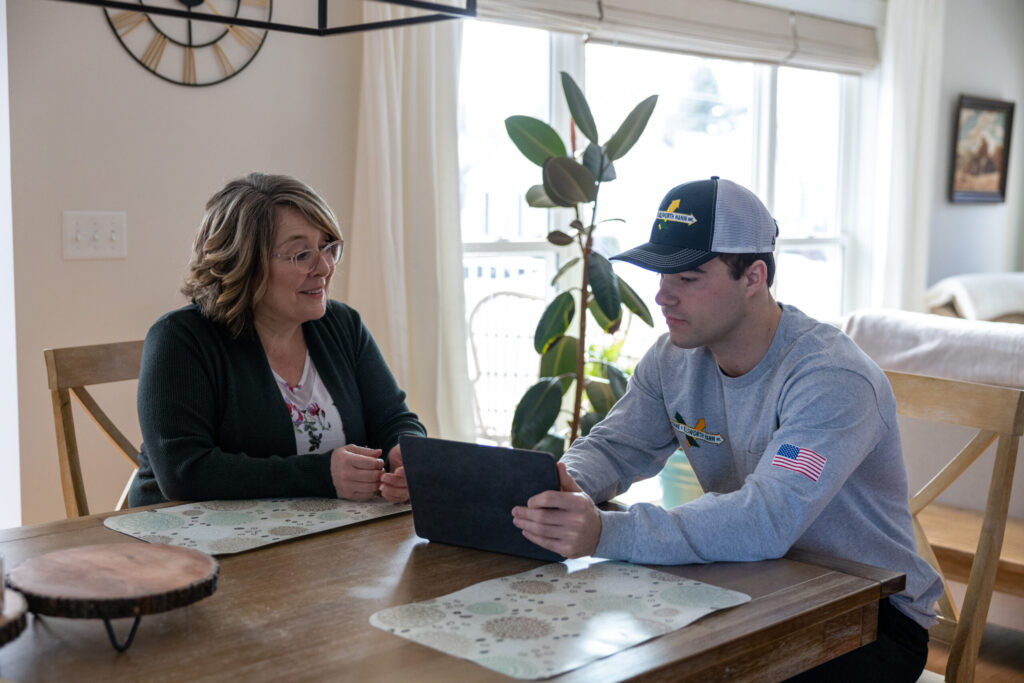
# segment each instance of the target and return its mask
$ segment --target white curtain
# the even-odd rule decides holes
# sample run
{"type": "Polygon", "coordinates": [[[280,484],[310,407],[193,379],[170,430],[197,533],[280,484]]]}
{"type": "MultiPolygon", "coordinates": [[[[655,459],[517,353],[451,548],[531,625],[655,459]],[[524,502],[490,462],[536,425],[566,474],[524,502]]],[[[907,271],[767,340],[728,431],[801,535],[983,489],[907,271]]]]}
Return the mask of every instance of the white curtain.
{"type": "Polygon", "coordinates": [[[933,170],[938,161],[935,141],[941,137],[937,128],[941,106],[940,90],[945,0],[888,0],[881,64],[877,147],[878,171],[875,177],[876,219],[875,250],[872,303],[879,306],[923,312],[927,273],[931,204],[934,198],[933,170]]]}
{"type": "MultiPolygon", "coordinates": [[[[356,170],[347,289],[347,300],[360,312],[400,385],[407,392],[409,407],[419,415],[431,435],[460,440],[473,440],[470,388],[467,373],[458,186],[459,180],[456,108],[461,29],[459,20],[440,22],[364,32],[356,170]]],[[[364,3],[364,21],[380,21],[412,15],[409,10],[377,3],[364,3]]]]}

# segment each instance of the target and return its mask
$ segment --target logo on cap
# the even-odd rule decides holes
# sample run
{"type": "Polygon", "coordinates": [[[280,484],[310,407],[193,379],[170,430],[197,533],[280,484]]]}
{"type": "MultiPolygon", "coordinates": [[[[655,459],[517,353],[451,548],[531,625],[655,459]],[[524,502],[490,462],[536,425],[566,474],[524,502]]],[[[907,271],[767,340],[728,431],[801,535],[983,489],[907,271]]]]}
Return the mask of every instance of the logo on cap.
{"type": "MultiPolygon", "coordinates": [[[[663,220],[683,223],[689,225],[696,224],[697,220],[692,214],[686,213],[677,213],[676,210],[680,203],[680,199],[675,199],[667,206],[665,211],[659,211],[657,214],[657,220],[663,220]]],[[[661,229],[665,226],[659,225],[658,228],[661,229]]]]}

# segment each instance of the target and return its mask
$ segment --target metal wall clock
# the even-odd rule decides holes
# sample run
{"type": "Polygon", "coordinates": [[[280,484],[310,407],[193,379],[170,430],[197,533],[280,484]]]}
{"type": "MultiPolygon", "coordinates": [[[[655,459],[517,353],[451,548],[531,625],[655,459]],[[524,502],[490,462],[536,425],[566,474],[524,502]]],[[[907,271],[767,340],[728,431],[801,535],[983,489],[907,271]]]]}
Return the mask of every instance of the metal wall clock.
{"type": "Polygon", "coordinates": [[[269,30],[209,21],[210,15],[263,22],[270,22],[273,0],[147,0],[145,6],[139,0],[139,7],[167,6],[190,14],[202,15],[203,19],[180,18],[131,9],[104,9],[109,25],[124,48],[145,69],[166,81],[187,86],[207,86],[222,82],[236,75],[249,65],[264,43],[269,30]]]}

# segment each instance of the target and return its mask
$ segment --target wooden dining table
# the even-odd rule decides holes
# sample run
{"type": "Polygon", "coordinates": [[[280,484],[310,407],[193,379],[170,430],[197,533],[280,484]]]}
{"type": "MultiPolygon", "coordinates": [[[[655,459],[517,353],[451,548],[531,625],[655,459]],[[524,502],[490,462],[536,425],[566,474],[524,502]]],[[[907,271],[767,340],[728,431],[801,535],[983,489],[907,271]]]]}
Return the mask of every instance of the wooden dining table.
{"type": "MultiPolygon", "coordinates": [[[[370,626],[369,617],[383,608],[435,598],[486,580],[537,568],[540,561],[429,542],[416,536],[408,513],[219,557],[220,571],[216,593],[187,607],[143,617],[132,647],[122,654],[112,649],[102,621],[30,615],[22,635],[0,648],[0,678],[16,681],[212,681],[216,680],[361,681],[510,681],[506,676],[370,626]]],[[[879,600],[903,589],[904,575],[854,563],[793,552],[780,560],[657,567],[662,571],[750,594],[749,603],[710,614],[692,624],[550,679],[558,681],[778,681],[875,640],[879,600]]],[[[52,551],[93,544],[143,542],[103,527],[104,514],[0,530],[0,549],[5,569],[52,551]]],[[[115,630],[127,631],[131,619],[113,620],[115,630]]]]}

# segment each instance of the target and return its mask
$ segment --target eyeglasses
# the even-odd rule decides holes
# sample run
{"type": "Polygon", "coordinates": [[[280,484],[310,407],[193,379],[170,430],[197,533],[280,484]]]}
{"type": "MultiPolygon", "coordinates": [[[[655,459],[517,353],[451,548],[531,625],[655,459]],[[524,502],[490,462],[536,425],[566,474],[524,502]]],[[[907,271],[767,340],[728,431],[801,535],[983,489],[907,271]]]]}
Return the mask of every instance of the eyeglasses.
{"type": "Polygon", "coordinates": [[[296,268],[307,274],[313,271],[319,264],[321,258],[326,259],[329,266],[335,265],[343,255],[344,241],[338,240],[327,244],[317,249],[307,249],[294,254],[272,253],[273,257],[291,261],[296,268]]]}

